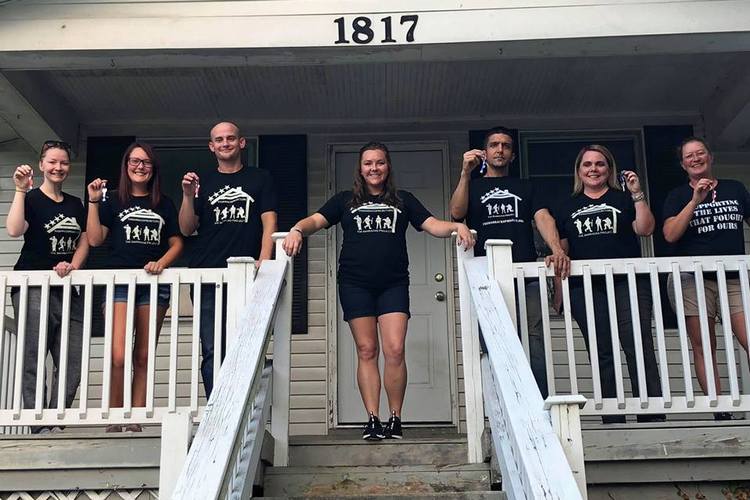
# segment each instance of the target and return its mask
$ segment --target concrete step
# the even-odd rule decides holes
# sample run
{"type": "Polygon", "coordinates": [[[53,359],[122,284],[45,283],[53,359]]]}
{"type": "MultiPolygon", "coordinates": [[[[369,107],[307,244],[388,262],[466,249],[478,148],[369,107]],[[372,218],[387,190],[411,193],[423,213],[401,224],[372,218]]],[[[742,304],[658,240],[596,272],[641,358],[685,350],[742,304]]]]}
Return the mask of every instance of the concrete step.
{"type": "Polygon", "coordinates": [[[466,463],[467,459],[467,449],[466,436],[447,429],[406,429],[405,439],[374,442],[362,440],[360,429],[335,430],[327,436],[297,436],[290,439],[290,466],[381,466],[426,465],[441,466],[466,463]]]}
{"type": "Polygon", "coordinates": [[[423,465],[333,467],[270,467],[265,470],[264,483],[264,495],[286,497],[323,497],[370,496],[374,497],[426,495],[433,495],[437,493],[451,493],[455,499],[457,493],[486,492],[490,490],[490,471],[489,464],[462,464],[445,466],[423,465]]]}
{"type": "MultiPolygon", "coordinates": [[[[399,495],[352,495],[320,496],[312,497],[318,500],[335,500],[351,498],[355,498],[359,500],[405,500],[417,498],[418,499],[434,499],[471,500],[507,500],[506,493],[499,491],[478,491],[476,492],[455,492],[399,495]]],[[[279,500],[283,499],[300,500],[311,497],[306,496],[302,497],[271,497],[265,496],[260,498],[267,500],[279,500]]]]}

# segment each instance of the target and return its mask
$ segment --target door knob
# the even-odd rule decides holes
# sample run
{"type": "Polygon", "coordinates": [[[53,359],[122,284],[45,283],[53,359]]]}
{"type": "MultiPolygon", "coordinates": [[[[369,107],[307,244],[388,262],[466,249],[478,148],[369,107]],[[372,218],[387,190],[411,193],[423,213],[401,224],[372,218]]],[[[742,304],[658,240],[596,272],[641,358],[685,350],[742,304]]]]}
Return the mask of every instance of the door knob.
{"type": "Polygon", "coordinates": [[[439,291],[435,293],[435,298],[438,302],[442,302],[445,301],[445,293],[441,291],[439,291]]]}
{"type": "Polygon", "coordinates": [[[441,282],[444,280],[444,276],[443,274],[438,272],[434,276],[435,281],[437,282],[441,282]]]}

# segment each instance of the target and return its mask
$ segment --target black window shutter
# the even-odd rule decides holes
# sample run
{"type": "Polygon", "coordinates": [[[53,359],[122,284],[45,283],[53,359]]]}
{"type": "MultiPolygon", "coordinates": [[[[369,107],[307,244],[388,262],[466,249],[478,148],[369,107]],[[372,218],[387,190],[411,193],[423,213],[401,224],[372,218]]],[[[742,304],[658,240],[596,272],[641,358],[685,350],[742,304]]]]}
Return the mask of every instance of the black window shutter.
{"type": "MultiPolygon", "coordinates": [[[[307,216],[307,141],[305,135],[267,135],[259,137],[259,167],[269,170],[273,178],[278,197],[278,231],[288,231],[298,221],[307,216]]],[[[303,245],[302,252],[295,258],[294,265],[292,319],[292,333],[298,334],[307,333],[308,306],[307,299],[308,270],[307,245],[303,245]]]]}
{"type": "MultiPolygon", "coordinates": [[[[520,177],[520,147],[518,130],[509,128],[513,141],[515,157],[513,161],[510,165],[509,176],[514,177],[520,177]]],[[[469,130],[469,144],[471,149],[484,149],[484,140],[487,129],[481,130],[469,130]]],[[[479,168],[475,168],[472,172],[472,178],[479,177],[479,168]]]]}

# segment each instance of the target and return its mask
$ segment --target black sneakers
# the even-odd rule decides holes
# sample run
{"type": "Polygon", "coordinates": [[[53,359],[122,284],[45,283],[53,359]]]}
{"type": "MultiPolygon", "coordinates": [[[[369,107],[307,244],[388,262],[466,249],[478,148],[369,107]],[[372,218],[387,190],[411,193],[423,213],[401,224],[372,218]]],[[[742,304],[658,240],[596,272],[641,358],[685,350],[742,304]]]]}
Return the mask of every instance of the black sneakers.
{"type": "Polygon", "coordinates": [[[371,412],[369,416],[369,420],[365,426],[363,433],[363,440],[378,441],[385,438],[384,430],[382,425],[378,417],[377,417],[371,412]]]}
{"type": "Polygon", "coordinates": [[[388,422],[384,428],[384,434],[386,439],[403,439],[402,427],[400,418],[393,413],[390,418],[388,422]]]}

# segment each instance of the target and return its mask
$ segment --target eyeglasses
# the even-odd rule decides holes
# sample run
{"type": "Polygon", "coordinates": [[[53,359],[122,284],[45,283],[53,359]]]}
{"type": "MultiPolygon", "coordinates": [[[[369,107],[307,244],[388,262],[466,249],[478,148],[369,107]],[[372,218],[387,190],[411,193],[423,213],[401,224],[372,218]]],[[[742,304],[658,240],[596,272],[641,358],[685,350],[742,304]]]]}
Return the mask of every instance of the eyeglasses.
{"type": "Polygon", "coordinates": [[[706,157],[708,153],[704,150],[700,150],[700,151],[690,153],[686,155],[683,155],[683,160],[690,161],[697,158],[702,158],[706,157]]]}
{"type": "Polygon", "coordinates": [[[65,151],[70,157],[71,151],[71,146],[67,143],[63,141],[53,140],[48,140],[43,143],[40,153],[40,159],[42,159],[47,150],[52,149],[61,149],[65,151]]]}
{"type": "Polygon", "coordinates": [[[153,167],[153,161],[148,159],[142,159],[131,157],[129,157],[127,161],[128,165],[133,167],[137,167],[141,164],[143,164],[143,167],[149,169],[153,167]]]}

